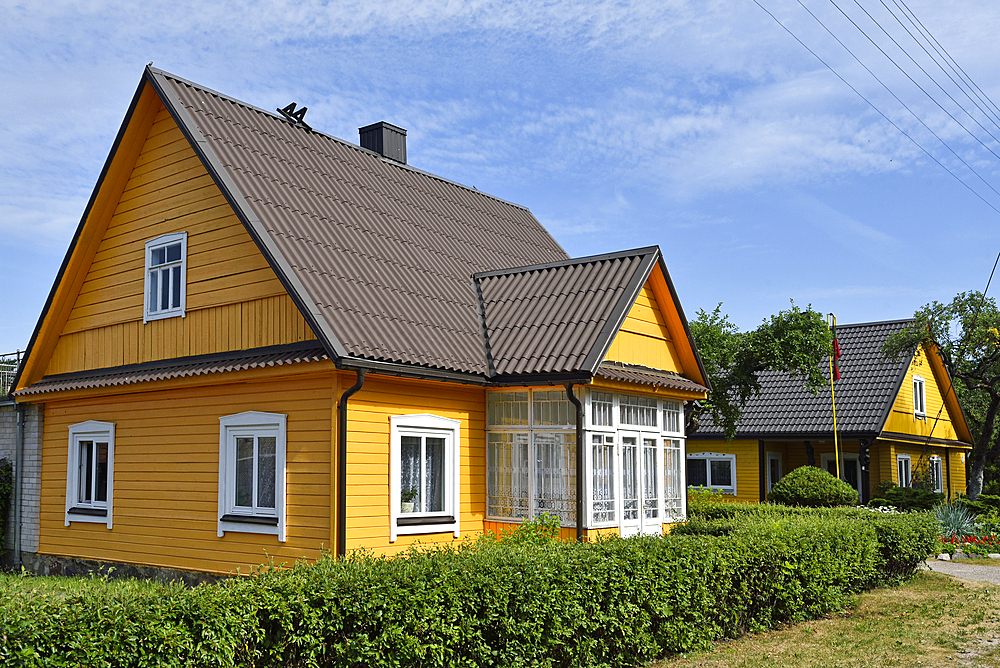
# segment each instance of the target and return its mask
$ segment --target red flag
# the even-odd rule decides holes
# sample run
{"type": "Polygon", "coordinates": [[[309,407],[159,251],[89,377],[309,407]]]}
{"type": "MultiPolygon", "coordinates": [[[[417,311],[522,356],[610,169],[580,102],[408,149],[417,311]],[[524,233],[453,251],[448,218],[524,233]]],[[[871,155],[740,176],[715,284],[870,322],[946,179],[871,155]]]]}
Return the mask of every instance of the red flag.
{"type": "Polygon", "coordinates": [[[839,368],[839,361],[841,354],[839,343],[836,333],[835,325],[832,329],[833,337],[833,380],[835,381],[841,379],[841,374],[839,368]]]}

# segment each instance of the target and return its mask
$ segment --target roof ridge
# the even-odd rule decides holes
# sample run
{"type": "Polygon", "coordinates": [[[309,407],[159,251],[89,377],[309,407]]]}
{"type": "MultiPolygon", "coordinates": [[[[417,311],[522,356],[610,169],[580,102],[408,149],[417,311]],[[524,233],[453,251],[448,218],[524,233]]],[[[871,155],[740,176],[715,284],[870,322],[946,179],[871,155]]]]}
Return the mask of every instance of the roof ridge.
{"type": "MultiPolygon", "coordinates": [[[[441,182],[445,183],[522,210],[531,211],[528,207],[510,201],[466,185],[414,167],[410,165],[389,159],[376,152],[335,136],[311,127],[302,129],[330,140],[380,159],[384,163],[391,166],[423,175],[441,182]]],[[[265,114],[277,120],[288,124],[293,127],[300,127],[274,112],[269,111],[197,83],[150,65],[148,69],[152,72],[194,88],[206,93],[256,112],[265,114]]]]}
{"type": "Polygon", "coordinates": [[[473,274],[473,278],[477,280],[481,279],[525,273],[576,265],[591,264],[598,262],[629,257],[639,257],[648,255],[659,250],[658,245],[650,246],[598,255],[560,260],[532,265],[480,272],[473,274]]]}
{"type": "Polygon", "coordinates": [[[916,318],[903,318],[903,319],[876,321],[856,323],[842,324],[837,325],[838,328],[857,327],[874,326],[879,325],[898,324],[910,322],[916,322],[916,318]]]}

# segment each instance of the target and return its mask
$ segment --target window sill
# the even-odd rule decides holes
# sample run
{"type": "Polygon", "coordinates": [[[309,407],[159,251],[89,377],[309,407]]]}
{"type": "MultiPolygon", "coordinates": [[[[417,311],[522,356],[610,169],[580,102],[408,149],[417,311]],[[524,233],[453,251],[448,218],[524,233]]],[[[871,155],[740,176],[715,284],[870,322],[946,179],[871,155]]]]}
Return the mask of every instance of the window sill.
{"type": "Polygon", "coordinates": [[[107,508],[79,507],[72,507],[67,510],[67,514],[91,517],[107,517],[107,508]]]}
{"type": "Polygon", "coordinates": [[[408,517],[400,516],[397,520],[397,526],[412,526],[435,525],[454,525],[456,520],[454,516],[430,516],[408,517]]]}
{"type": "Polygon", "coordinates": [[[268,526],[278,526],[278,517],[257,516],[253,516],[233,514],[225,514],[220,519],[221,522],[228,522],[246,524],[268,526]]]}
{"type": "Polygon", "coordinates": [[[177,317],[186,317],[185,310],[176,310],[153,313],[152,314],[148,313],[144,314],[143,323],[146,324],[153,321],[177,317]]]}

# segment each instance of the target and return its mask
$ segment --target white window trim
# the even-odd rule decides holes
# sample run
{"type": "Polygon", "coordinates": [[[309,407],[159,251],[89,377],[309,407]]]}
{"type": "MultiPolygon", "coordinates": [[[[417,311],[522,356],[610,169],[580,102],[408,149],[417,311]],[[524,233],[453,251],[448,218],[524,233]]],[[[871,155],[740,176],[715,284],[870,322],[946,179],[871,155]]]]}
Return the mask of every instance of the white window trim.
{"type": "Polygon", "coordinates": [[[770,461],[777,458],[779,467],[781,471],[781,476],[784,477],[783,456],[781,452],[769,451],[766,454],[766,479],[767,491],[769,494],[774,484],[779,481],[772,481],[771,474],[770,461]]]}
{"type": "Polygon", "coordinates": [[[145,270],[143,296],[143,324],[151,321],[180,316],[186,318],[186,279],[187,257],[187,231],[162,235],[146,242],[145,247],[144,266],[145,270]],[[176,244],[179,240],[181,244],[180,279],[181,290],[179,307],[163,311],[151,313],[149,307],[150,272],[152,268],[150,264],[151,250],[157,247],[176,244]]]}
{"type": "MultiPolygon", "coordinates": [[[[706,452],[698,452],[686,454],[685,462],[692,459],[703,459],[707,460],[716,459],[725,459],[730,461],[731,468],[732,486],[727,486],[713,485],[711,479],[711,469],[710,465],[706,465],[706,470],[708,482],[707,488],[722,491],[722,493],[737,496],[737,479],[736,454],[706,452]]],[[[685,467],[685,477],[686,475],[686,465],[685,467]]]]}
{"type": "Polygon", "coordinates": [[[896,468],[897,486],[904,487],[904,486],[908,487],[912,486],[912,481],[913,473],[911,456],[908,454],[898,454],[896,457],[896,468]],[[899,477],[899,467],[901,461],[907,461],[907,469],[910,479],[906,485],[903,485],[903,481],[899,477]]]}
{"type": "MultiPolygon", "coordinates": [[[[935,468],[935,464],[941,475],[938,478],[938,482],[940,483],[940,487],[933,490],[934,492],[941,493],[945,493],[944,468],[943,457],[936,455],[929,456],[930,465],[932,472],[935,468]]],[[[911,476],[912,478],[912,471],[911,476]]]]}
{"type": "Polygon", "coordinates": [[[282,414],[253,411],[249,411],[219,418],[220,422],[219,478],[218,487],[218,518],[217,535],[222,538],[226,532],[253,533],[275,535],[281,543],[286,541],[286,430],[287,416],[282,414]],[[237,522],[223,520],[228,515],[243,513],[233,513],[235,485],[235,445],[230,446],[230,431],[252,430],[254,428],[273,430],[277,431],[275,462],[276,469],[275,482],[275,513],[277,517],[277,525],[237,522]]]}
{"type": "Polygon", "coordinates": [[[398,536],[452,532],[455,538],[460,538],[461,508],[460,485],[460,443],[461,421],[430,414],[390,416],[389,506],[390,512],[390,543],[396,542],[398,536]],[[445,511],[440,515],[453,517],[454,521],[450,523],[434,523],[399,526],[398,521],[401,516],[401,432],[412,432],[446,437],[445,475],[446,479],[445,486],[446,494],[445,511]]]}
{"type": "Polygon", "coordinates": [[[68,450],[66,496],[64,522],[66,526],[70,526],[71,522],[84,522],[105,524],[109,530],[113,528],[113,484],[115,423],[87,420],[86,422],[70,425],[68,450]],[[72,500],[77,498],[77,477],[79,450],[77,444],[80,439],[88,440],[107,437],[108,443],[108,470],[106,516],[87,515],[69,512],[79,506],[72,500]]]}
{"type": "Polygon", "coordinates": [[[685,438],[685,408],[686,402],[678,399],[666,399],[660,401],[660,408],[662,424],[661,429],[662,433],[677,438],[685,438]],[[679,420],[679,431],[674,432],[667,429],[666,410],[666,404],[672,401],[680,405],[679,420]]]}
{"type": "Polygon", "coordinates": [[[922,376],[914,375],[913,380],[914,389],[913,404],[914,419],[926,420],[926,381],[922,376]],[[922,411],[917,409],[917,386],[919,383],[920,395],[920,403],[923,409],[922,411]]]}

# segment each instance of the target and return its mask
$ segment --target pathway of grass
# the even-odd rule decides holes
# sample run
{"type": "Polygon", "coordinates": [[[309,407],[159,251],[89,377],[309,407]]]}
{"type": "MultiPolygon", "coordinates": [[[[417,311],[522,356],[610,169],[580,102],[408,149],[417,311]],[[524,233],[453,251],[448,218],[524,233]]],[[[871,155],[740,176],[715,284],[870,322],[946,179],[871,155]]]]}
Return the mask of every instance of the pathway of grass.
{"type": "Polygon", "coordinates": [[[960,581],[938,574],[922,572],[910,583],[898,588],[873,591],[859,597],[853,611],[843,616],[803,623],[772,632],[717,644],[712,650],[697,653],[656,664],[657,668],[715,667],[720,668],[759,668],[777,666],[876,668],[892,666],[973,666],[984,668],[1000,668],[1000,590],[997,586],[960,581]]]}

